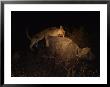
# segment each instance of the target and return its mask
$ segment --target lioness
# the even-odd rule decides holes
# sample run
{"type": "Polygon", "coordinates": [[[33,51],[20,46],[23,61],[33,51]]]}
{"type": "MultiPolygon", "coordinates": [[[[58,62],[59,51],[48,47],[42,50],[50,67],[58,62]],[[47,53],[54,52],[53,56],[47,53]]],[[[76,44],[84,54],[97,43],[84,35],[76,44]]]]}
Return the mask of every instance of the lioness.
{"type": "Polygon", "coordinates": [[[61,28],[57,28],[55,27],[49,28],[37,33],[32,37],[29,36],[28,32],[26,33],[29,40],[30,39],[31,40],[30,49],[32,50],[33,47],[36,42],[37,44],[40,40],[45,39],[46,43],[46,47],[49,47],[48,36],[52,36],[63,37],[65,36],[65,32],[62,26],[59,27],[61,28]]]}

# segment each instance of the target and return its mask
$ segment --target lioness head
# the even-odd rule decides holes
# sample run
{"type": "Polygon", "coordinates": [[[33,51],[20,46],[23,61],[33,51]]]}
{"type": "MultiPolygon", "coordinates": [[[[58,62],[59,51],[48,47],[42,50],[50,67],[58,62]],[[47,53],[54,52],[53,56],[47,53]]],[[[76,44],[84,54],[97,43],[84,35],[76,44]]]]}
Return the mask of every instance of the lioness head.
{"type": "Polygon", "coordinates": [[[64,37],[65,36],[65,32],[62,26],[60,26],[58,33],[59,38],[60,37],[64,37]]]}

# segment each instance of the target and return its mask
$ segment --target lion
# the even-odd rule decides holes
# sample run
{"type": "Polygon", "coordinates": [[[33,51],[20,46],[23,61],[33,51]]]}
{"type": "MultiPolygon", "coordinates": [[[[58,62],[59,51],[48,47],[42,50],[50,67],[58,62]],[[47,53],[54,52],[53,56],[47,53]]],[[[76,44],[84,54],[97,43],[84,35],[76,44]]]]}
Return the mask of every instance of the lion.
{"type": "Polygon", "coordinates": [[[60,26],[59,28],[53,27],[49,28],[35,34],[34,36],[30,37],[27,31],[26,34],[29,40],[31,40],[30,46],[29,46],[31,50],[33,50],[33,46],[36,44],[38,44],[38,42],[44,39],[45,39],[46,43],[46,47],[49,47],[48,37],[50,36],[63,37],[65,36],[65,31],[61,25],[60,26]]]}

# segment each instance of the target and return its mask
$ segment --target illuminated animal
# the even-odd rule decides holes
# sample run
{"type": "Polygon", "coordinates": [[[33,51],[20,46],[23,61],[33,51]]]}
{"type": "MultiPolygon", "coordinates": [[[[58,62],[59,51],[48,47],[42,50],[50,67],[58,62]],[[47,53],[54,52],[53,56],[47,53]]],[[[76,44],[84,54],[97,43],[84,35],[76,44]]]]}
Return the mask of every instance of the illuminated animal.
{"type": "Polygon", "coordinates": [[[31,41],[30,46],[31,51],[33,47],[35,44],[38,44],[38,42],[44,39],[45,39],[46,43],[46,47],[49,47],[48,36],[52,36],[63,37],[65,36],[65,32],[62,26],[59,27],[61,28],[52,27],[44,30],[36,34],[31,38],[28,34],[28,31],[27,34],[28,39],[32,40],[31,41]]]}
{"type": "Polygon", "coordinates": [[[75,56],[82,57],[86,57],[88,54],[89,53],[91,52],[91,49],[87,47],[85,48],[81,48],[83,49],[79,48],[78,50],[78,54],[75,56]]]}

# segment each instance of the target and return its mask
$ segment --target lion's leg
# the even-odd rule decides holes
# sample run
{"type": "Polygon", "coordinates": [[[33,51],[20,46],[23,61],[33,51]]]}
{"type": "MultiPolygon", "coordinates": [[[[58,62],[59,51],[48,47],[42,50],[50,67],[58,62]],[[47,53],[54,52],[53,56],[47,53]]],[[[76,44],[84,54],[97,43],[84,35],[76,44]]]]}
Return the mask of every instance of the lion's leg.
{"type": "Polygon", "coordinates": [[[35,38],[34,40],[32,40],[30,45],[30,49],[33,50],[33,46],[36,42],[35,38]]]}
{"type": "Polygon", "coordinates": [[[34,49],[32,49],[35,43],[37,43],[45,37],[43,36],[37,39],[36,38],[32,40],[30,46],[31,51],[32,50],[34,49]]]}
{"type": "Polygon", "coordinates": [[[49,47],[49,43],[48,38],[49,37],[45,36],[46,43],[46,47],[49,47]]]}

